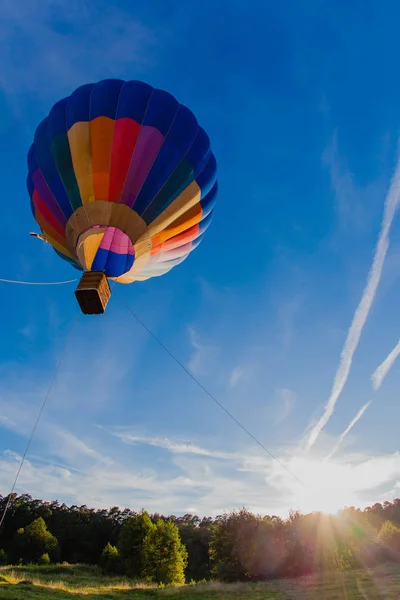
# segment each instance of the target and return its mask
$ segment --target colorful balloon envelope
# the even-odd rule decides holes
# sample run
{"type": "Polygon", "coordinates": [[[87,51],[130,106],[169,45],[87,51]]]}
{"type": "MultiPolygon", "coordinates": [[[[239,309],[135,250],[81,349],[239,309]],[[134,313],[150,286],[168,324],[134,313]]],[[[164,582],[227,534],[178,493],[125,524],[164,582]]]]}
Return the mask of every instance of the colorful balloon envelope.
{"type": "Polygon", "coordinates": [[[130,283],[164,274],[183,261],[200,242],[211,220],[217,194],[216,163],[207,134],[198,124],[194,114],[171,95],[142,82],[109,79],[81,87],[54,105],[49,114],[38,126],[28,154],[28,172],[27,183],[33,214],[44,236],[59,256],[85,272],[94,271],[120,283],[130,283]]]}

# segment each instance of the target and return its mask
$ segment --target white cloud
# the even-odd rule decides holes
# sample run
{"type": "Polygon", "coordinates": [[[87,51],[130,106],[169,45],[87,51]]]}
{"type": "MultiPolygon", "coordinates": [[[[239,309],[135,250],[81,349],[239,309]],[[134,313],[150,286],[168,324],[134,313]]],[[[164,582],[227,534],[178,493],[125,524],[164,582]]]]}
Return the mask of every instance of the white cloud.
{"type": "Polygon", "coordinates": [[[373,387],[375,391],[379,390],[383,382],[400,353],[400,340],[393,349],[380,365],[377,368],[371,377],[373,387]]]}
{"type": "Polygon", "coordinates": [[[275,424],[283,422],[291,413],[294,407],[296,400],[297,396],[295,392],[287,388],[281,388],[276,390],[275,396],[276,400],[276,409],[275,424]]]}
{"type": "MultiPolygon", "coordinates": [[[[387,490],[393,490],[400,477],[400,457],[398,453],[384,456],[342,455],[340,460],[325,462],[318,456],[302,451],[300,447],[275,450],[277,457],[298,477],[305,483],[304,487],[269,456],[252,446],[228,452],[180,439],[173,439],[157,435],[137,435],[125,429],[93,428],[100,437],[95,438],[91,431],[91,442],[67,429],[53,428],[46,421],[37,433],[50,464],[31,454],[27,458],[16,490],[40,497],[75,503],[84,503],[97,508],[115,505],[179,514],[186,512],[188,506],[195,506],[200,515],[213,515],[245,505],[254,511],[285,516],[290,508],[334,510],[345,504],[363,506],[387,497],[387,490]],[[103,453],[110,432],[114,438],[112,459],[103,453]],[[126,444],[141,445],[140,454],[127,452],[126,444]],[[146,445],[160,451],[159,459],[146,452],[146,445]],[[62,464],[55,464],[54,456],[60,460],[62,464]]],[[[8,489],[14,477],[20,456],[11,451],[0,457],[0,489],[8,489]]]]}
{"type": "Polygon", "coordinates": [[[342,507],[352,505],[362,508],[378,501],[383,498],[384,492],[379,491],[381,487],[385,486],[390,489],[397,478],[400,470],[400,456],[398,452],[391,455],[372,456],[362,455],[345,456],[339,461],[324,462],[317,457],[301,454],[294,457],[289,461],[289,466],[306,485],[302,486],[276,467],[276,485],[286,484],[295,496],[297,505],[300,510],[321,510],[335,511],[342,507]]]}
{"type": "MultiPolygon", "coordinates": [[[[64,454],[65,465],[60,466],[44,464],[29,456],[20,475],[18,491],[49,499],[55,498],[75,503],[84,503],[97,508],[115,505],[179,514],[183,513],[194,503],[200,515],[213,515],[244,505],[257,512],[287,515],[290,508],[298,508],[304,511],[317,510],[335,510],[345,505],[364,506],[387,497],[387,490],[395,491],[395,485],[400,476],[400,454],[376,456],[360,455],[342,456],[340,461],[325,462],[317,456],[311,456],[297,448],[290,458],[282,448],[277,455],[306,485],[301,485],[266,454],[261,454],[253,448],[243,449],[236,453],[227,453],[169,439],[142,436],[138,442],[127,442],[149,444],[167,451],[169,456],[160,463],[141,452],[139,464],[122,446],[118,448],[119,459],[109,463],[104,461],[100,451],[72,435],[67,436],[73,451],[66,446],[58,454],[64,454]]],[[[8,452],[0,461],[0,487],[7,487],[13,479],[20,456],[8,452]]],[[[101,446],[103,441],[97,440],[97,447],[101,446]]]]}
{"type": "Polygon", "coordinates": [[[311,431],[308,441],[309,448],[313,446],[322,430],[328,422],[333,413],[337,401],[347,381],[350,371],[354,354],[356,350],[377,290],[389,245],[389,237],[390,229],[400,202],[400,162],[398,162],[385,202],[383,218],[374,256],[368,275],[367,283],[358,306],[355,312],[342,350],[339,365],[334,380],[331,392],[323,414],[311,431]]]}
{"type": "MultiPolygon", "coordinates": [[[[400,465],[396,455],[383,457],[377,463],[377,457],[341,455],[340,462],[330,461],[326,478],[320,480],[321,458],[312,453],[305,455],[300,446],[274,449],[274,454],[297,476],[306,481],[310,493],[299,490],[298,483],[273,460],[256,446],[242,447],[230,439],[229,449],[225,449],[226,439],[221,436],[216,445],[186,434],[182,439],[159,433],[154,422],[151,430],[140,421],[134,430],[130,424],[134,418],[119,399],[122,384],[127,374],[134,376],[136,353],[140,352],[142,339],[125,333],[126,322],[117,323],[106,320],[101,325],[85,321],[84,335],[75,342],[75,351],[68,354],[62,373],[46,408],[18,482],[17,491],[48,499],[57,499],[70,503],[83,503],[97,508],[115,505],[179,514],[187,512],[187,506],[195,507],[199,513],[213,515],[245,505],[257,512],[286,515],[290,508],[310,509],[318,501],[322,508],[332,506],[332,481],[343,472],[346,482],[351,479],[347,474],[358,471],[365,462],[373,473],[365,486],[358,486],[359,476],[355,477],[353,488],[348,482],[335,501],[359,504],[366,498],[378,501],[400,478],[400,465]],[[121,428],[114,420],[123,414],[126,420],[121,428]],[[376,482],[387,487],[382,493],[376,490],[376,482]],[[107,343],[110,337],[119,341],[114,346],[107,343]],[[92,426],[94,420],[103,427],[92,426]]],[[[12,451],[0,456],[0,489],[9,489],[15,475],[19,458],[48,384],[49,373],[26,369],[24,379],[18,378],[22,366],[1,365],[2,384],[0,399],[0,427],[15,432],[16,436],[1,436],[3,449],[12,451]]],[[[284,388],[277,392],[286,411],[293,406],[294,392],[284,388]]],[[[201,358],[200,368],[215,368],[215,359],[206,352],[201,358]]],[[[37,363],[47,365],[44,355],[37,363]]]]}

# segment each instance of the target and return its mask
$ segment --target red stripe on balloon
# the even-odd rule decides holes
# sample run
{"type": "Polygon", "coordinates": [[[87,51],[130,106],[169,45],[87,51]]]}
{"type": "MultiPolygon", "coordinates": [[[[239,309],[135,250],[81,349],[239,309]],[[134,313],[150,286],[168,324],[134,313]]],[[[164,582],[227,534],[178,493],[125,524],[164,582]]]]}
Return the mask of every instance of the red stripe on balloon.
{"type": "Polygon", "coordinates": [[[124,185],[129,168],[131,160],[137,141],[141,126],[137,122],[130,118],[122,118],[115,121],[115,125],[112,152],[111,159],[110,172],[109,201],[114,202],[119,202],[121,197],[124,185]]]}
{"type": "Polygon", "coordinates": [[[48,224],[62,237],[65,243],[65,230],[63,226],[56,218],[53,212],[49,208],[39,194],[35,188],[32,196],[32,200],[35,207],[41,214],[48,224]]]}
{"type": "Polygon", "coordinates": [[[198,237],[199,231],[199,226],[200,225],[196,224],[185,231],[169,239],[162,243],[162,252],[177,248],[192,241],[198,237]]]}

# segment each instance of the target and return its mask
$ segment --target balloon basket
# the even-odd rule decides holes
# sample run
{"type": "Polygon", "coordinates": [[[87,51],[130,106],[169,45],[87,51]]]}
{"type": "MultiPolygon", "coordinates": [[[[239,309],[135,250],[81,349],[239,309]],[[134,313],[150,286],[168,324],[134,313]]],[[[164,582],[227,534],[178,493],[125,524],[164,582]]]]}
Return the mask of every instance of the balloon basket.
{"type": "Polygon", "coordinates": [[[102,272],[94,271],[84,273],[75,291],[75,295],[77,299],[83,314],[103,314],[105,310],[111,295],[111,290],[106,275],[102,272]]]}

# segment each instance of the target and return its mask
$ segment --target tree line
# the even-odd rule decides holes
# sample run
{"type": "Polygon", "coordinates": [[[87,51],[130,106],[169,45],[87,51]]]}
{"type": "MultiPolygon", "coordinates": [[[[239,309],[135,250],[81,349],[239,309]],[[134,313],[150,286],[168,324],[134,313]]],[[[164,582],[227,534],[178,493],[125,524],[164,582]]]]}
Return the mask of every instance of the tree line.
{"type": "MultiPolygon", "coordinates": [[[[212,518],[187,514],[181,517],[152,514],[114,507],[101,510],[34,499],[30,496],[13,494],[0,533],[0,564],[14,564],[62,562],[99,565],[105,573],[126,575],[133,578],[166,584],[215,579],[223,581],[254,581],[334,570],[343,570],[374,565],[389,561],[400,561],[400,498],[383,504],[377,503],[363,510],[349,507],[332,516],[316,513],[304,514],[292,511],[286,519],[275,516],[256,515],[244,508],[212,518]]],[[[0,496],[0,515],[5,509],[9,497],[0,496]]]]}

